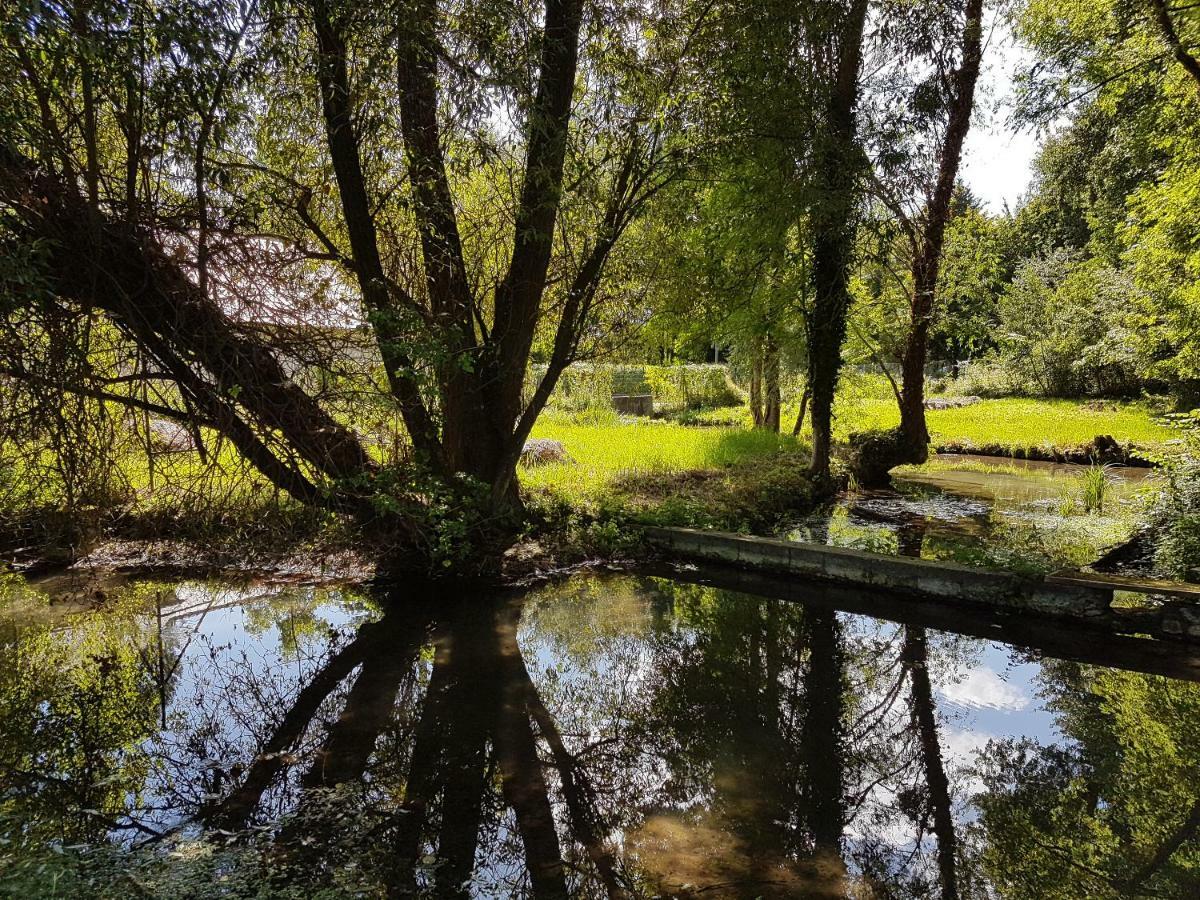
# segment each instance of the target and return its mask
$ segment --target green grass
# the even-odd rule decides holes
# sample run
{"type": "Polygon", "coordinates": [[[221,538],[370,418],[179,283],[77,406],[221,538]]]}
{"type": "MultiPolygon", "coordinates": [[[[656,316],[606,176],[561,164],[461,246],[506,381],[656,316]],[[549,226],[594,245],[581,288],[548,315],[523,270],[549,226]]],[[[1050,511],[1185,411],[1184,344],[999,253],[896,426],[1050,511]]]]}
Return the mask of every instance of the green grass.
{"type": "Polygon", "coordinates": [[[1180,437],[1178,431],[1157,421],[1151,407],[1141,402],[1121,403],[1102,410],[1092,408],[1084,403],[1068,400],[995,399],[958,409],[930,411],[927,419],[933,440],[938,443],[954,441],[979,445],[994,443],[1016,447],[1045,446],[1063,448],[1086,444],[1098,435],[1109,435],[1123,444],[1132,444],[1148,449],[1161,448],[1180,437]]]}
{"type": "MultiPolygon", "coordinates": [[[[1086,445],[1098,435],[1109,435],[1123,444],[1132,444],[1150,451],[1163,451],[1180,438],[1180,432],[1159,418],[1152,404],[1142,401],[1092,403],[1076,400],[1019,398],[987,399],[967,407],[927,411],[927,421],[934,444],[998,445],[1011,448],[1039,447],[1065,449],[1086,445]]],[[[834,439],[845,442],[852,433],[895,427],[900,422],[896,401],[885,378],[871,375],[852,375],[844,378],[835,406],[834,439]]],[[[675,420],[688,425],[750,427],[751,420],[747,406],[732,406],[683,413],[675,420]]],[[[799,408],[794,401],[783,405],[782,430],[790,432],[799,408]]],[[[807,439],[811,437],[811,422],[806,422],[802,434],[807,439]]]]}
{"type": "Polygon", "coordinates": [[[550,411],[539,419],[532,436],[561,441],[573,461],[521,470],[521,483],[528,490],[548,492],[572,504],[593,504],[606,496],[617,484],[640,476],[667,475],[693,470],[714,470],[783,450],[798,450],[804,445],[790,436],[739,427],[698,428],[667,422],[641,419],[624,420],[613,417],[590,416],[583,420],[550,411]]]}
{"type": "MultiPolygon", "coordinates": [[[[1132,444],[1151,451],[1164,450],[1180,438],[1180,432],[1159,418],[1153,404],[1143,401],[1120,401],[1097,403],[1079,400],[1022,398],[987,399],[963,408],[927,411],[927,422],[934,445],[961,443],[975,446],[998,445],[1011,448],[1041,447],[1063,449],[1086,445],[1098,435],[1109,435],[1123,444],[1132,444]]],[[[845,442],[851,433],[895,427],[900,422],[896,401],[885,378],[872,375],[855,375],[844,378],[835,406],[834,438],[845,442]]],[[[796,404],[785,405],[784,426],[792,425],[796,412],[796,404]]],[[[802,435],[810,436],[810,425],[806,422],[802,435]]]]}

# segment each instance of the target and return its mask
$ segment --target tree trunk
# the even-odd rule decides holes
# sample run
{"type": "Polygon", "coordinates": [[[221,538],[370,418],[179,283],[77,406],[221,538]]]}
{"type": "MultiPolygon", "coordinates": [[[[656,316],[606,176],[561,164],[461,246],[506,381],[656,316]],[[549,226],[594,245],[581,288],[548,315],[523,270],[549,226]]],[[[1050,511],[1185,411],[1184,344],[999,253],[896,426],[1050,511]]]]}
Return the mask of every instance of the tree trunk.
{"type": "Polygon", "coordinates": [[[755,338],[752,347],[750,383],[750,406],[753,424],[755,428],[763,427],[765,419],[763,396],[763,350],[761,338],[755,338]]]}
{"type": "Polygon", "coordinates": [[[806,412],[810,401],[810,392],[807,382],[802,393],[800,401],[798,414],[792,432],[793,436],[798,436],[801,432],[804,424],[806,412]]]}
{"type": "Polygon", "coordinates": [[[947,127],[940,153],[938,176],[934,191],[926,205],[923,230],[912,268],[913,290],[909,330],[902,366],[901,429],[912,458],[906,462],[923,463],[928,457],[929,436],[925,416],[924,372],[927,363],[929,334],[936,308],[936,295],[945,236],[964,143],[974,106],[974,96],[982,58],[982,0],[967,0],[962,38],[962,61],[954,77],[954,88],[947,127]]]}
{"type": "Polygon", "coordinates": [[[841,366],[841,356],[850,301],[849,271],[853,256],[855,210],[858,196],[857,184],[864,160],[856,139],[855,110],[858,98],[862,43],[867,7],[865,0],[854,0],[838,37],[834,82],[826,107],[824,130],[816,149],[819,197],[813,205],[812,222],[814,233],[812,274],[814,298],[806,323],[809,353],[808,383],[810,387],[813,437],[811,472],[815,478],[829,477],[832,436],[832,408],[841,366]]]}
{"type": "Polygon", "coordinates": [[[865,436],[856,450],[854,469],[860,484],[869,487],[887,483],[891,469],[899,464],[921,464],[928,459],[929,436],[925,414],[925,370],[928,358],[929,335],[936,309],[936,295],[945,236],[963,148],[974,106],[974,96],[982,58],[982,0],[967,0],[961,42],[961,64],[952,77],[953,93],[949,100],[947,127],[939,151],[937,181],[926,202],[918,233],[913,236],[916,247],[911,270],[913,286],[910,308],[910,320],[902,363],[902,380],[899,405],[901,417],[900,427],[893,432],[865,436]]]}
{"type": "MultiPolygon", "coordinates": [[[[1186,44],[1180,36],[1170,14],[1171,8],[1165,0],[1148,0],[1151,13],[1154,18],[1163,39],[1175,59],[1195,82],[1196,86],[1200,88],[1200,61],[1190,52],[1194,45],[1186,44]]],[[[1180,7],[1181,11],[1193,8],[1187,5],[1180,7]]]]}
{"type": "Polygon", "coordinates": [[[780,353],[778,344],[772,335],[768,334],[764,339],[763,348],[763,382],[764,404],[762,426],[778,434],[780,430],[781,407],[780,376],[780,353]]]}

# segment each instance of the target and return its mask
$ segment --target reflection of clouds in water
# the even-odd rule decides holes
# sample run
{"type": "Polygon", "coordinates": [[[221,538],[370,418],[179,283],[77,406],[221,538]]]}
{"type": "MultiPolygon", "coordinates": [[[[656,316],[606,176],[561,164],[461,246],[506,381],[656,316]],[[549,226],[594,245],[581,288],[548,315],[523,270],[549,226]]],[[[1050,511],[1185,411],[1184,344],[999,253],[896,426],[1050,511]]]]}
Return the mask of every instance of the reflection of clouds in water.
{"type": "MultiPolygon", "coordinates": [[[[963,729],[955,727],[942,727],[940,735],[940,740],[943,757],[948,769],[954,770],[957,774],[953,781],[955,788],[955,793],[959,799],[971,798],[985,791],[985,785],[982,779],[976,772],[976,763],[980,756],[985,753],[989,741],[995,740],[996,736],[980,731],[963,729]]],[[[960,812],[959,818],[963,820],[974,820],[975,810],[960,812]]]]}
{"type": "Polygon", "coordinates": [[[1019,711],[1028,707],[1031,701],[1020,689],[1009,683],[989,667],[973,667],[962,680],[937,683],[937,692],[951,704],[973,709],[991,709],[1007,711],[1019,711]]]}

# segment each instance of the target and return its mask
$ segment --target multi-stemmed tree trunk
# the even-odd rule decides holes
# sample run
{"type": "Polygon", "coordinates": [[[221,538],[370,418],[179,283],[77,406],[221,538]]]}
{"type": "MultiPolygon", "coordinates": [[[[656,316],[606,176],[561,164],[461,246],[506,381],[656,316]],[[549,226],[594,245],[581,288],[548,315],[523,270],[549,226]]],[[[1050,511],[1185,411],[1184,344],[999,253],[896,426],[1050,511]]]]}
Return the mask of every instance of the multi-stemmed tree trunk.
{"type": "Polygon", "coordinates": [[[975,91],[982,60],[982,22],[983,0],[966,0],[957,67],[950,75],[946,123],[938,151],[935,181],[918,219],[900,218],[913,248],[909,326],[902,359],[902,378],[899,399],[901,423],[895,431],[868,436],[858,449],[855,469],[859,482],[867,487],[887,482],[890,469],[899,464],[925,462],[928,457],[929,436],[925,414],[925,369],[927,364],[929,335],[935,314],[940,265],[963,148],[974,107],[975,91]]]}
{"type": "MultiPolygon", "coordinates": [[[[269,24],[244,20],[220,45],[218,87],[204,98],[194,166],[199,225],[166,208],[146,166],[154,153],[129,110],[115,110],[125,147],[101,159],[96,110],[81,118],[73,114],[75,83],[22,44],[54,33],[52,16],[9,34],[16,50],[5,64],[27,91],[3,107],[22,125],[0,137],[0,237],[35,270],[11,294],[63,318],[102,315],[129,344],[151,391],[131,390],[128,372],[96,372],[89,382],[67,385],[66,390],[219,433],[274,486],[301,501],[348,513],[369,524],[385,549],[418,562],[446,552],[424,512],[442,491],[467,522],[451,552],[465,566],[494,563],[520,508],[515,468],[529,432],[564,369],[575,359],[593,314],[607,258],[642,204],[664,183],[662,127],[636,115],[616,125],[587,174],[601,201],[586,236],[573,235],[570,257],[555,258],[564,196],[573,102],[580,69],[584,0],[547,0],[535,39],[530,92],[524,104],[507,254],[494,284],[471,278],[441,130],[447,94],[443,19],[436,0],[403,3],[387,39],[396,41],[388,88],[378,84],[379,68],[355,63],[359,45],[377,37],[352,5],[313,0],[295,7],[313,44],[312,73],[336,195],[317,221],[309,207],[315,192],[291,175],[252,165],[300,196],[280,201],[280,215],[297,217],[321,249],[304,255],[341,267],[357,296],[385,373],[386,394],[412,445],[411,461],[398,469],[386,467],[359,436],[295,381],[267,329],[250,327],[230,314],[228,301],[207,277],[219,262],[204,184],[218,167],[210,123],[238,116],[218,109],[238,49],[269,24]],[[394,91],[403,156],[403,195],[378,174],[378,152],[366,143],[362,97],[373,91],[394,91]],[[397,261],[394,206],[409,210],[416,237],[416,263],[397,261]],[[549,342],[545,373],[526,397],[525,382],[532,346],[539,335],[549,342]],[[77,144],[86,148],[83,178],[74,160],[77,144]],[[198,239],[198,260],[181,251],[198,239]]],[[[138,51],[120,54],[131,69],[119,76],[122,96],[136,97],[159,71],[138,51]]],[[[65,71],[81,70],[92,98],[90,50],[81,42],[54,47],[66,60],[65,71]]],[[[46,377],[23,362],[21,349],[6,355],[2,375],[19,380],[46,377]]],[[[231,237],[227,221],[221,239],[253,255],[258,229],[253,221],[231,237]]],[[[258,15],[254,4],[239,9],[243,18],[258,15]]]]}
{"type": "MultiPolygon", "coordinates": [[[[502,512],[516,503],[515,467],[526,437],[562,370],[571,361],[605,259],[630,214],[624,195],[606,211],[603,225],[567,292],[548,370],[527,409],[522,407],[522,391],[531,346],[540,320],[561,196],[572,99],[577,71],[583,0],[547,0],[539,75],[526,127],[526,153],[509,268],[494,292],[491,328],[485,332],[478,325],[479,302],[469,283],[438,121],[437,8],[435,0],[415,0],[400,22],[397,75],[400,121],[421,247],[427,303],[423,304],[385,275],[353,122],[347,46],[326,0],[317,0],[312,10],[318,43],[318,73],[328,143],[351,247],[351,259],[365,307],[369,310],[391,385],[415,448],[436,470],[470,475],[490,485],[493,512],[502,512]],[[441,404],[440,433],[415,381],[412,362],[403,355],[404,336],[394,322],[405,315],[416,315],[442,346],[437,375],[441,404]]],[[[632,166],[625,166],[618,179],[618,193],[628,192],[632,166]]]]}

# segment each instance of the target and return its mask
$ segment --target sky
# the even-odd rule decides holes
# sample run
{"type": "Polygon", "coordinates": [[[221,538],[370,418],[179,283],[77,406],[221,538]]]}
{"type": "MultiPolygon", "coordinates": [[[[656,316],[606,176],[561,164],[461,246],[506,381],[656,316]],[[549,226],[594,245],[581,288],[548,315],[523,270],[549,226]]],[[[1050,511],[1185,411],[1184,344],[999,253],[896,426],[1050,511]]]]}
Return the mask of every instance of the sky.
{"type": "Polygon", "coordinates": [[[1012,112],[1013,78],[1020,66],[1028,62],[1031,54],[1016,43],[1007,29],[997,27],[986,45],[983,70],[977,90],[977,114],[967,138],[960,176],[991,213],[1002,213],[1006,207],[1015,208],[1020,197],[1027,192],[1033,160],[1038,147],[1038,139],[1031,130],[1016,130],[1008,121],[1012,112]]]}

